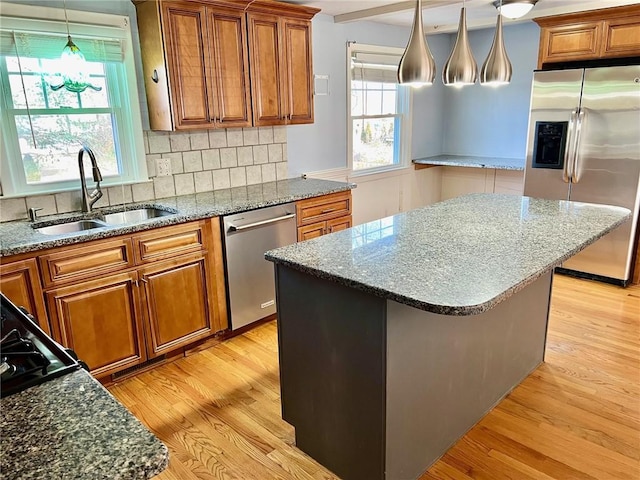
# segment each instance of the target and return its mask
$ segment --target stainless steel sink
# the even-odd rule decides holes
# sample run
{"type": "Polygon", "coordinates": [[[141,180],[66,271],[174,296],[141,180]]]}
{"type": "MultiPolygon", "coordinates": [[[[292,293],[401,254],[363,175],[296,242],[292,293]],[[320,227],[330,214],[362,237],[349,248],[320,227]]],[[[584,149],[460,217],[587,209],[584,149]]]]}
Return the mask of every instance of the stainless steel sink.
{"type": "Polygon", "coordinates": [[[151,207],[125,211],[116,213],[103,214],[104,222],[111,225],[134,223],[158,217],[173,215],[175,214],[173,212],[151,207]]]}
{"type": "Polygon", "coordinates": [[[36,229],[38,232],[46,235],[56,235],[84,231],[97,228],[103,228],[107,226],[106,224],[100,221],[92,220],[80,220],[37,228],[36,229]]]}

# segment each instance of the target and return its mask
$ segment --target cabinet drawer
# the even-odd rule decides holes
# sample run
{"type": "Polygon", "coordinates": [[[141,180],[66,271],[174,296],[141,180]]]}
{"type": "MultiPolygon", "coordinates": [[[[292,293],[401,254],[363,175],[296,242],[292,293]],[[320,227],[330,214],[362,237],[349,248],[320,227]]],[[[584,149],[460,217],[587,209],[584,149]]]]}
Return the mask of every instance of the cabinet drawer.
{"type": "Polygon", "coordinates": [[[188,224],[166,227],[147,233],[134,236],[133,238],[136,263],[146,263],[178,255],[200,251],[205,249],[204,245],[205,241],[203,229],[203,222],[197,222],[188,224]]]}
{"type": "Polygon", "coordinates": [[[351,215],[352,208],[351,195],[351,191],[346,191],[319,197],[303,200],[296,203],[296,210],[298,226],[306,225],[339,217],[351,215]]]}
{"type": "Polygon", "coordinates": [[[68,247],[61,251],[43,255],[39,257],[40,266],[45,287],[91,278],[108,273],[125,269],[133,265],[133,258],[131,252],[131,241],[127,238],[101,242],[82,247],[68,247]]]}

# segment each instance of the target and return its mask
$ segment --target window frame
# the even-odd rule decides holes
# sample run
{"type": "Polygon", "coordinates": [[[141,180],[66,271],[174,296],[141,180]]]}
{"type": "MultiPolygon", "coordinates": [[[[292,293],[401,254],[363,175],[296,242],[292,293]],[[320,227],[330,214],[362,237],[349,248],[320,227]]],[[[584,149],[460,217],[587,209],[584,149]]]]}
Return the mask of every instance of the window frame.
{"type": "MultiPolygon", "coordinates": [[[[102,36],[122,39],[124,60],[121,66],[105,63],[105,74],[109,87],[107,91],[114,128],[114,141],[117,159],[121,171],[120,175],[105,177],[102,185],[110,186],[134,183],[148,180],[139,96],[129,17],[107,14],[67,10],[71,35],[98,37],[102,36]]],[[[14,117],[17,111],[24,115],[25,108],[14,109],[11,98],[11,91],[3,58],[0,67],[0,122],[2,126],[2,146],[0,150],[0,168],[2,172],[2,198],[8,198],[53,193],[78,189],[79,179],[66,180],[49,183],[28,184],[26,180],[14,117]]],[[[63,9],[7,4],[2,7],[1,17],[3,29],[67,34],[63,9]]],[[[59,109],[61,114],[81,114],[87,109],[59,109]]],[[[31,114],[42,110],[29,108],[31,114]]],[[[75,165],[77,159],[72,157],[71,161],[75,165]]]]}
{"type": "Polygon", "coordinates": [[[409,168],[411,153],[412,103],[413,92],[410,87],[397,85],[401,88],[396,88],[396,100],[397,108],[395,114],[384,115],[352,115],[352,84],[351,59],[353,52],[359,52],[379,54],[394,54],[401,56],[404,50],[400,48],[351,42],[347,43],[346,66],[347,77],[346,82],[347,102],[347,166],[350,176],[356,177],[409,168]],[[394,148],[398,153],[398,163],[383,166],[359,169],[354,169],[353,160],[353,120],[373,118],[391,118],[396,117],[400,124],[400,132],[394,136],[394,148]]]}

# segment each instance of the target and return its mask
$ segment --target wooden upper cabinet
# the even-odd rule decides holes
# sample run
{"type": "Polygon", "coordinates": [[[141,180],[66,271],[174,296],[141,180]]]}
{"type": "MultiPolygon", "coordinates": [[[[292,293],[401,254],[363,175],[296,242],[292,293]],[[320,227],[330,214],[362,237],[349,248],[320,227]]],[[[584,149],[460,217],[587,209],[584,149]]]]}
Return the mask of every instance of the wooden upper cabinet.
{"type": "Polygon", "coordinates": [[[246,37],[246,21],[244,13],[240,11],[218,7],[218,8],[207,8],[208,24],[212,62],[212,75],[215,87],[212,103],[214,108],[214,119],[219,127],[239,127],[251,125],[248,55],[246,37]]]}
{"type": "Polygon", "coordinates": [[[136,6],[146,92],[151,130],[169,130],[258,126],[313,123],[313,80],[311,46],[311,19],[319,9],[270,0],[133,0],[136,6]]]}
{"type": "Polygon", "coordinates": [[[212,77],[208,75],[209,67],[204,61],[210,57],[206,26],[206,8],[200,5],[183,2],[173,2],[162,4],[163,27],[165,34],[165,44],[171,90],[172,109],[176,128],[200,127],[205,126],[212,121],[209,92],[213,92],[212,77]]]}
{"type": "Polygon", "coordinates": [[[319,11],[313,8],[298,6],[294,8],[284,3],[256,0],[248,6],[249,47],[251,62],[251,96],[253,108],[253,125],[260,126],[312,123],[314,119],[313,100],[313,84],[311,18],[319,11]]]}
{"type": "Polygon", "coordinates": [[[310,22],[292,19],[285,19],[283,30],[285,40],[284,45],[284,51],[286,71],[285,77],[288,95],[287,102],[288,123],[294,124],[313,123],[314,118],[313,101],[313,84],[311,34],[310,22]]]}
{"type": "Polygon", "coordinates": [[[622,57],[632,57],[640,55],[640,4],[534,19],[541,26],[538,68],[543,68],[544,64],[622,57]]]}
{"type": "Polygon", "coordinates": [[[286,122],[285,110],[286,106],[285,102],[282,65],[284,60],[281,50],[281,25],[278,16],[256,13],[248,14],[251,61],[252,68],[251,72],[252,100],[255,126],[282,125],[286,122]]]}
{"type": "Polygon", "coordinates": [[[150,125],[153,130],[169,130],[236,127],[251,126],[251,119],[249,88],[249,74],[244,3],[235,1],[211,3],[175,0],[165,1],[148,1],[136,2],[145,85],[149,109],[150,125]]]}

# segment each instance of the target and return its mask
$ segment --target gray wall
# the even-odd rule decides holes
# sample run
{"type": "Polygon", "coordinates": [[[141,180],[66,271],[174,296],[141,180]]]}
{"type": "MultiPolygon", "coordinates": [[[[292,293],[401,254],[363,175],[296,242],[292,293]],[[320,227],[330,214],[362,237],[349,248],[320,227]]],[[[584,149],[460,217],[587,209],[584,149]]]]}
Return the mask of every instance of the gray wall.
{"type": "MultiPolygon", "coordinates": [[[[331,16],[320,14],[313,19],[313,58],[315,75],[330,75],[330,96],[315,96],[315,123],[311,125],[293,126],[288,128],[288,159],[290,176],[296,176],[306,172],[347,167],[347,133],[346,80],[347,76],[346,43],[351,40],[360,43],[405,48],[410,32],[409,28],[386,25],[370,22],[358,22],[335,25],[331,16]]],[[[414,113],[412,143],[412,155],[427,156],[442,153],[442,131],[445,91],[440,81],[433,86],[414,91],[414,113]]],[[[449,53],[449,36],[437,35],[428,37],[429,44],[438,66],[444,64],[449,53]]]]}
{"type": "MultiPolygon", "coordinates": [[[[533,21],[521,24],[504,26],[505,41],[514,72],[511,84],[496,89],[478,84],[460,89],[446,87],[442,84],[441,72],[455,41],[455,34],[428,35],[428,42],[436,61],[437,73],[434,85],[414,91],[412,141],[412,159],[444,154],[451,154],[506,157],[524,157],[532,75],[537,63],[539,28],[533,21]]],[[[346,41],[354,41],[379,45],[405,47],[410,29],[369,22],[334,24],[332,17],[320,14],[313,20],[313,42],[314,74],[330,75],[330,95],[315,97],[315,124],[288,127],[288,160],[290,176],[297,176],[301,173],[347,167],[346,60],[346,41]]],[[[469,32],[473,53],[480,69],[493,41],[494,27],[469,32]]]]}
{"type": "MultiPolygon", "coordinates": [[[[445,103],[443,153],[464,155],[493,156],[505,158],[524,158],[526,149],[526,139],[532,75],[537,65],[539,34],[539,27],[533,21],[504,27],[505,46],[513,67],[513,75],[511,84],[497,88],[483,86],[478,84],[460,89],[447,88],[445,103]]],[[[470,41],[479,69],[485,60],[493,40],[494,28],[473,31],[469,33],[470,41]]],[[[451,41],[455,41],[455,36],[450,34],[451,41]]]]}

